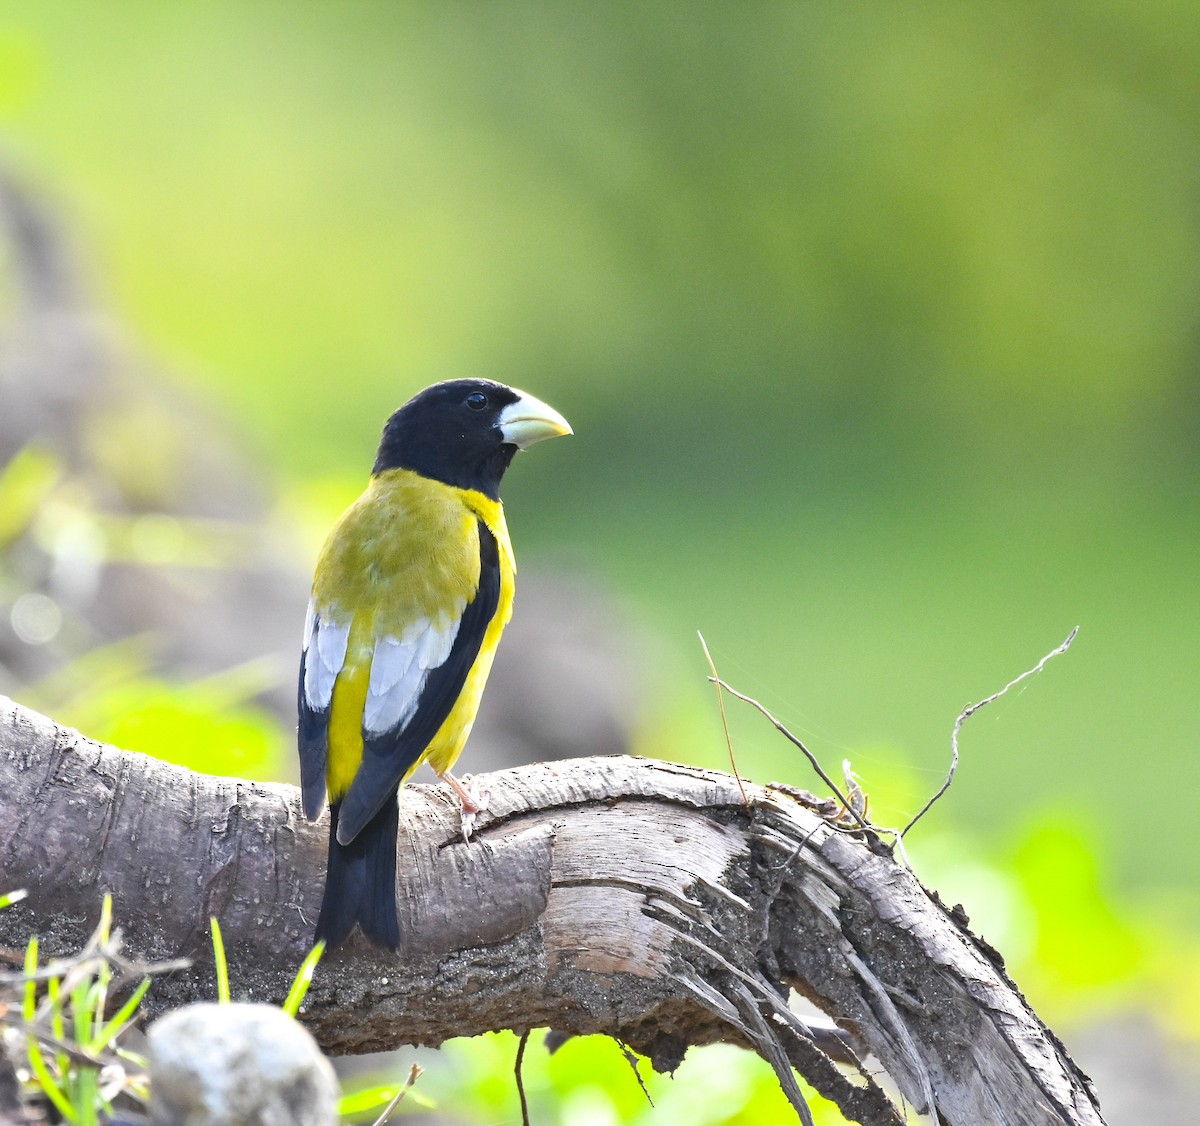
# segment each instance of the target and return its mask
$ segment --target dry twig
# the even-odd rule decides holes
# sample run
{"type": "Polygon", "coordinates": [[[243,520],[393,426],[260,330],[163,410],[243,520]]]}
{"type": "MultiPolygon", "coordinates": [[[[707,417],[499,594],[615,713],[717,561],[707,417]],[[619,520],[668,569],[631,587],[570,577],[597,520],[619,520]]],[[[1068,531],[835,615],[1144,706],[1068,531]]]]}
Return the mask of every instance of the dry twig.
{"type": "Polygon", "coordinates": [[[744,804],[750,804],[737,766],[722,692],[722,682],[718,676],[716,668],[703,634],[698,629],[697,634],[705,656],[711,671],[710,682],[714,683],[732,773],[742,794],[744,804]]]}
{"type": "Polygon", "coordinates": [[[826,772],[813,752],[761,703],[735,689],[726,682],[714,674],[707,679],[732,695],[755,708],[782,734],[807,757],[814,770],[862,830],[869,830],[873,828],[857,810],[852,802],[826,772]]]}
{"type": "Polygon", "coordinates": [[[1064,642],[1047,654],[1032,668],[1027,670],[1009,682],[1001,689],[984,699],[963,709],[957,718],[952,731],[951,740],[952,753],[951,762],[946,778],[938,790],[900,832],[899,836],[903,838],[946,792],[952,783],[957,770],[959,759],[958,736],[965,721],[985,706],[997,700],[1018,684],[1040,672],[1050,659],[1067,651],[1080,629],[1077,625],[1071,631],[1064,642]]]}

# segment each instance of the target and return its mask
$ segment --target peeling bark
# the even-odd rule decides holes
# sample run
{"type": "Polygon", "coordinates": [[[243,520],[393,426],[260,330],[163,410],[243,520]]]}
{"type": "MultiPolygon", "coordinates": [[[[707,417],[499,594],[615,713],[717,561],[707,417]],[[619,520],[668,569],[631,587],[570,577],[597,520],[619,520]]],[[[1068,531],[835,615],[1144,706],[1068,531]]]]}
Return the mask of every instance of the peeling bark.
{"type": "MultiPolygon", "coordinates": [[[[361,1053],[505,1028],[612,1034],[670,1071],[690,1046],[724,1040],[748,1046],[770,1062],[803,1121],[809,1121],[792,1069],[859,1123],[900,1123],[904,1114],[860,1067],[838,1068],[832,1059],[878,1061],[911,1107],[952,1125],[1102,1123],[1092,1086],[1005,974],[999,955],[970,933],[960,912],[947,911],[873,836],[841,832],[822,815],[828,806],[786,786],[746,786],[748,805],[732,776],[663,762],[614,756],[525,767],[478,779],[492,795],[469,846],[461,839],[457,804],[447,789],[414,785],[403,790],[398,872],[402,949],[393,955],[353,940],[321,965],[306,1003],[304,1020],[326,1052],[361,1053]],[[812,1029],[787,1004],[792,989],[817,1005],[841,1029],[812,1029]]],[[[295,788],[205,776],[96,743],[0,698],[0,890],[28,887],[29,900],[0,913],[0,943],[17,949],[36,930],[46,952],[68,952],[86,940],[108,890],[131,953],[150,960],[190,955],[195,965],[157,981],[148,1001],[155,1012],[213,995],[207,918],[221,919],[235,997],[280,1000],[308,947],[322,889],[326,825],[305,822],[295,788]]]]}

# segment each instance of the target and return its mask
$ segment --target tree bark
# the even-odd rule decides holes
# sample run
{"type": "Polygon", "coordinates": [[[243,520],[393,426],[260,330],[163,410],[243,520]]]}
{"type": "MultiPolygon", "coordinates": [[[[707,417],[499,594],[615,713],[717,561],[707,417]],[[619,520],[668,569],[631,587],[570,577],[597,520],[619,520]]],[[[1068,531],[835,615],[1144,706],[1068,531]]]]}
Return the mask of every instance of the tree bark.
{"type": "MultiPolygon", "coordinates": [[[[733,776],[669,763],[618,757],[568,761],[498,772],[475,780],[491,797],[469,845],[460,836],[457,800],[443,787],[410,786],[403,791],[398,873],[402,948],[396,955],[353,940],[322,961],[302,1017],[326,1052],[362,1053],[504,1028],[611,1034],[670,1071],[690,1045],[732,1040],[768,1059],[802,1120],[809,1120],[792,1069],[859,1123],[900,1123],[904,1115],[865,1071],[868,1055],[882,1065],[909,1106],[949,1124],[1093,1124],[1102,1122],[1092,1086],[1005,974],[1000,956],[969,931],[960,910],[947,911],[872,834],[850,833],[833,824],[834,806],[790,787],[746,785],[746,802],[733,776]],[[836,1021],[841,1033],[812,1029],[787,1004],[792,989],[836,1021]],[[863,1061],[852,1080],[830,1057],[863,1061]]],[[[18,949],[36,931],[46,952],[67,953],[87,940],[107,890],[131,955],[151,961],[189,955],[194,966],[158,978],[148,1003],[155,1012],[214,995],[208,917],[221,920],[235,997],[279,1001],[309,946],[321,894],[327,825],[304,820],[295,787],[206,776],[88,740],[0,697],[0,891],[27,887],[29,899],[0,913],[0,943],[18,949]]]]}

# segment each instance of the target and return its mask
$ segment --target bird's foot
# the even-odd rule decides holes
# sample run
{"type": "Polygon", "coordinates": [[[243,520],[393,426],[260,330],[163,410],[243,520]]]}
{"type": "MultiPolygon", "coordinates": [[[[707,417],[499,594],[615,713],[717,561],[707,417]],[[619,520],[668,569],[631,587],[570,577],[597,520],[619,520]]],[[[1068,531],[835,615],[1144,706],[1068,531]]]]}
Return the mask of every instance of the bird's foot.
{"type": "Polygon", "coordinates": [[[464,840],[468,845],[477,815],[487,809],[487,803],[491,793],[485,790],[479,791],[472,786],[472,776],[468,774],[460,780],[447,770],[439,776],[456,792],[461,804],[461,828],[464,840]]]}

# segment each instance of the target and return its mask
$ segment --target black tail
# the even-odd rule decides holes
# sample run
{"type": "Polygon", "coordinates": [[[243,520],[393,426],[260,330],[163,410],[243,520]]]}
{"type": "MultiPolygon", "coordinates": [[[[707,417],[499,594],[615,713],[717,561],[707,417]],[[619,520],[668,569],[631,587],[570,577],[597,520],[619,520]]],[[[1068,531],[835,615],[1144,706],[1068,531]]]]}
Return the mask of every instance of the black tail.
{"type": "Polygon", "coordinates": [[[376,945],[396,949],[399,944],[396,892],[396,868],[398,821],[398,802],[394,792],[348,846],[337,843],[337,831],[340,802],[330,805],[331,814],[326,885],[314,940],[325,940],[330,949],[337,947],[348,937],[357,922],[366,937],[376,945]]]}

